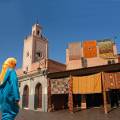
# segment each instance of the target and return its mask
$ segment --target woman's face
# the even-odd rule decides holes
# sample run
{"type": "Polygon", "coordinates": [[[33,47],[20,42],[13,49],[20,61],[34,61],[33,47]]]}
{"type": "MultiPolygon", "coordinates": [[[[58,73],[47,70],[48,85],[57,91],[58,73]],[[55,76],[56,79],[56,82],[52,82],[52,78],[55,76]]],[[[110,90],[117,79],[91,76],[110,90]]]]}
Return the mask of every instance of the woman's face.
{"type": "Polygon", "coordinates": [[[14,69],[16,68],[16,64],[15,62],[14,69]]]}
{"type": "Polygon", "coordinates": [[[9,64],[9,68],[10,67],[14,69],[16,66],[16,65],[15,61],[11,61],[9,64]]]}

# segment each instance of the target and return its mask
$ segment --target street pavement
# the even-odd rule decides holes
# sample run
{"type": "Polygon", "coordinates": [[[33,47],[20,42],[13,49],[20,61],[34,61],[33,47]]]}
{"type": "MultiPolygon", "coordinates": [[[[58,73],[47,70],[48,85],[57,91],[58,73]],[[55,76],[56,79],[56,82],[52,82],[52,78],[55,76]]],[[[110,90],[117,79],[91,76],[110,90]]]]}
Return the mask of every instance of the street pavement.
{"type": "MultiPolygon", "coordinates": [[[[27,110],[20,110],[20,111],[17,117],[16,116],[16,120],[120,120],[120,108],[115,109],[110,112],[111,113],[105,114],[104,113],[103,109],[93,108],[92,109],[82,110],[84,111],[79,111],[74,113],[70,113],[66,110],[63,110],[54,112],[50,112],[48,113],[35,111],[27,110]]],[[[1,114],[0,117],[1,119],[1,114]]]]}

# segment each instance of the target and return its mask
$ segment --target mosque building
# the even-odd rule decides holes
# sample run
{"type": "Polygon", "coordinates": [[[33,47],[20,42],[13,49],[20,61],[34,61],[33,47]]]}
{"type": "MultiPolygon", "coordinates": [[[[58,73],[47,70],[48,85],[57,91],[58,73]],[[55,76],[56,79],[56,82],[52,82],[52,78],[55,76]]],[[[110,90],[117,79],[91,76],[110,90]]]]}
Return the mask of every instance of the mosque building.
{"type": "Polygon", "coordinates": [[[17,70],[17,74],[19,79],[19,83],[21,99],[20,103],[21,107],[22,108],[34,110],[38,110],[47,112],[47,107],[48,98],[47,100],[48,94],[47,96],[48,90],[48,84],[47,73],[50,72],[54,72],[66,70],[66,65],[56,61],[52,60],[47,57],[49,56],[48,49],[48,42],[47,38],[42,35],[42,27],[38,24],[34,24],[32,27],[32,31],[31,35],[27,36],[24,41],[23,56],[23,63],[22,68],[18,69],[17,70]]]}

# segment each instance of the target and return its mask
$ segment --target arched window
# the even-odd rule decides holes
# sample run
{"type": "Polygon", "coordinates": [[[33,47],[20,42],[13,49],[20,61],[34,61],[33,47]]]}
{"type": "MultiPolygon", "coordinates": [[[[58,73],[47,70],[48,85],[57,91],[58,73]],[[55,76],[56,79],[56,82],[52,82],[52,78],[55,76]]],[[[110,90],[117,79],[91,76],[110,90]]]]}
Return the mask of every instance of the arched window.
{"type": "Polygon", "coordinates": [[[109,60],[108,59],[108,64],[112,64],[113,63],[109,60]]]}
{"type": "Polygon", "coordinates": [[[27,57],[29,57],[29,51],[27,51],[26,56],[27,57]]]}
{"type": "Polygon", "coordinates": [[[38,36],[40,33],[38,29],[37,34],[38,36]]]}
{"type": "Polygon", "coordinates": [[[112,60],[112,64],[115,64],[115,60],[112,60]]]}
{"type": "Polygon", "coordinates": [[[23,93],[22,104],[23,108],[28,108],[29,100],[29,89],[28,85],[25,85],[24,90],[23,88],[23,93]]]}
{"type": "Polygon", "coordinates": [[[34,95],[35,100],[34,103],[34,107],[35,109],[42,108],[42,85],[39,83],[38,83],[35,88],[35,97],[34,95]]]}

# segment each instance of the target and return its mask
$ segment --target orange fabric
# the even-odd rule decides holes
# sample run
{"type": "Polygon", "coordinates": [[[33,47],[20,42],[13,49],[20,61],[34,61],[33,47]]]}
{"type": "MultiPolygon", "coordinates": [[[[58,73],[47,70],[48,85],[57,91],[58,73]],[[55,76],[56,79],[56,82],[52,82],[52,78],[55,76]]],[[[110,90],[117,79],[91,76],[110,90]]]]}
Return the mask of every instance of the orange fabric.
{"type": "Polygon", "coordinates": [[[103,86],[105,90],[114,89],[120,89],[120,72],[115,72],[113,73],[103,73],[103,85],[105,86],[103,86]]]}
{"type": "Polygon", "coordinates": [[[120,64],[120,56],[118,56],[118,61],[120,64]]]}
{"type": "Polygon", "coordinates": [[[79,77],[73,77],[73,93],[76,94],[80,93],[81,94],[86,94],[97,93],[101,93],[102,92],[101,83],[101,73],[96,74],[87,76],[79,77]]]}
{"type": "Polygon", "coordinates": [[[79,93],[79,83],[78,85],[79,81],[79,77],[73,77],[73,93],[75,94],[79,93]]]}
{"type": "Polygon", "coordinates": [[[119,89],[120,89],[120,72],[117,72],[116,75],[116,88],[119,89]]]}
{"type": "Polygon", "coordinates": [[[90,58],[98,56],[97,55],[97,46],[96,48],[97,44],[96,40],[92,40],[94,41],[84,41],[83,44],[83,53],[85,58],[90,58]]]}
{"type": "Polygon", "coordinates": [[[116,87],[116,86],[115,82],[116,84],[115,79],[115,74],[113,73],[103,73],[104,77],[103,75],[104,79],[103,80],[104,85],[104,89],[108,90],[109,89],[115,89],[116,87]]]}

